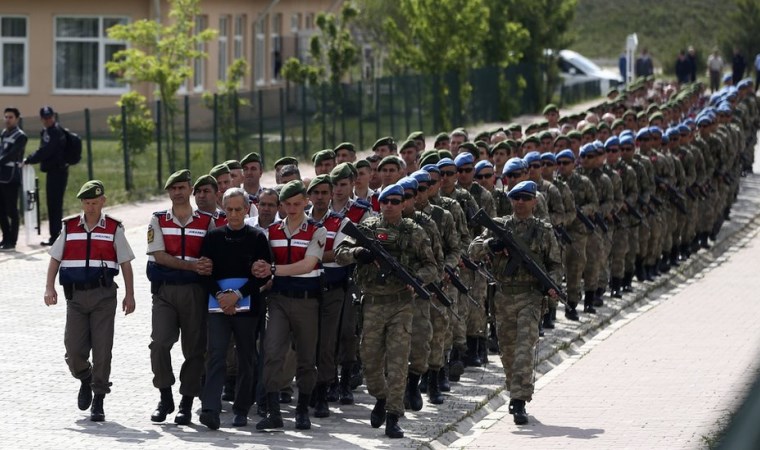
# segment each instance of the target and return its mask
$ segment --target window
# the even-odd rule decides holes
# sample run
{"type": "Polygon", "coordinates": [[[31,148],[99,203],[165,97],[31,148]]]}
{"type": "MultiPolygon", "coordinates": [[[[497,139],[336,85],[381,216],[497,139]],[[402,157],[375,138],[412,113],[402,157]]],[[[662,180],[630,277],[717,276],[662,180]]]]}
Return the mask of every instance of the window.
{"type": "MultiPolygon", "coordinates": [[[[194,60],[193,81],[193,90],[197,92],[203,91],[205,83],[205,71],[206,67],[205,64],[206,58],[201,57],[194,60]]],[[[199,16],[201,15],[195,17],[195,26],[194,33],[198,34],[207,29],[208,24],[208,20],[206,16],[199,16]]],[[[198,43],[196,50],[205,53],[206,51],[206,47],[205,43],[198,43]]]]}
{"type": "Polygon", "coordinates": [[[120,93],[126,91],[126,84],[118,79],[116,75],[106,72],[105,63],[111,60],[115,53],[126,48],[126,43],[108,38],[107,30],[117,24],[126,24],[128,19],[120,17],[56,17],[55,37],[55,89],[59,91],[93,91],[109,93],[120,93]]]}
{"type": "Polygon", "coordinates": [[[246,24],[244,15],[236,15],[234,21],[234,33],[233,54],[233,58],[236,59],[244,58],[244,32],[246,24]]]}
{"type": "Polygon", "coordinates": [[[265,66],[266,62],[265,37],[262,21],[258,20],[255,23],[255,33],[254,31],[255,38],[254,71],[255,81],[258,86],[265,83],[265,66]]]}
{"type": "Polygon", "coordinates": [[[300,28],[301,22],[301,13],[294,13],[291,17],[291,32],[295,34],[297,34],[300,28]]]}
{"type": "Polygon", "coordinates": [[[28,60],[27,55],[28,43],[27,20],[25,17],[0,17],[0,92],[11,92],[26,93],[28,88],[27,86],[28,72],[28,60]]]}
{"type": "Polygon", "coordinates": [[[219,20],[218,55],[218,80],[225,81],[227,73],[229,49],[228,45],[229,27],[229,16],[221,16],[219,20]]]}
{"type": "Polygon", "coordinates": [[[314,23],[315,17],[314,13],[309,13],[305,16],[305,20],[304,29],[305,29],[309,30],[314,28],[314,23]]]}
{"type": "Polygon", "coordinates": [[[282,48],[282,26],[283,18],[281,13],[278,13],[273,16],[272,21],[271,48],[272,74],[272,80],[279,80],[280,76],[280,72],[283,63],[282,48]]]}

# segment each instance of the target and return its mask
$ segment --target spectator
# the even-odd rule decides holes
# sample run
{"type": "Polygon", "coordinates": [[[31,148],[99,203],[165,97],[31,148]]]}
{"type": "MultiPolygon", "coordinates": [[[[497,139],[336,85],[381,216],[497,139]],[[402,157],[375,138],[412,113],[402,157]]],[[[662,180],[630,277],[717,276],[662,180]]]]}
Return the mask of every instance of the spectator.
{"type": "Polygon", "coordinates": [[[690,74],[690,65],[685,50],[681,50],[676,61],[675,66],[675,72],[679,85],[681,85],[689,82],[690,74]]]}
{"type": "Polygon", "coordinates": [[[707,63],[709,76],[710,80],[710,86],[711,92],[716,92],[720,88],[721,74],[724,68],[724,63],[719,53],[717,48],[714,48],[713,52],[708,59],[707,63]]]}
{"type": "Polygon", "coordinates": [[[636,61],[635,68],[635,74],[636,78],[648,76],[653,75],[653,63],[647,48],[643,48],[642,52],[640,56],[636,61]]]}
{"type": "Polygon", "coordinates": [[[738,83],[743,77],[746,70],[746,62],[739,48],[735,46],[732,61],[732,77],[733,85],[737,85],[738,83]]]}
{"type": "Polygon", "coordinates": [[[693,46],[689,46],[687,54],[687,59],[689,62],[690,73],[689,74],[689,82],[696,82],[697,64],[697,58],[695,49],[693,46]]]}
{"type": "Polygon", "coordinates": [[[755,58],[754,64],[755,72],[755,92],[756,94],[758,88],[758,84],[760,84],[760,53],[758,53],[755,58]]]}

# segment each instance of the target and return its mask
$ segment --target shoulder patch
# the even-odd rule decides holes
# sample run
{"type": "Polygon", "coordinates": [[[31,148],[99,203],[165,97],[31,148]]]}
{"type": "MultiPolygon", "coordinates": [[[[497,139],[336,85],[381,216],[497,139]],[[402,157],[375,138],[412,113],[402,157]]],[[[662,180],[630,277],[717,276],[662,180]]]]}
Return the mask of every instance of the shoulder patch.
{"type": "Polygon", "coordinates": [[[148,244],[150,244],[154,241],[155,237],[155,232],[152,226],[153,225],[149,225],[147,232],[147,240],[148,244]]]}
{"type": "Polygon", "coordinates": [[[105,214],[105,217],[114,221],[120,226],[122,226],[122,222],[120,219],[114,218],[114,217],[107,214],[105,214]]]}
{"type": "Polygon", "coordinates": [[[352,206],[356,206],[360,208],[368,210],[371,209],[371,203],[365,199],[361,198],[357,199],[353,202],[352,206]]]}
{"type": "Polygon", "coordinates": [[[164,210],[160,211],[156,211],[152,213],[153,215],[154,216],[159,217],[159,218],[164,215],[169,211],[167,210],[164,210]]]}

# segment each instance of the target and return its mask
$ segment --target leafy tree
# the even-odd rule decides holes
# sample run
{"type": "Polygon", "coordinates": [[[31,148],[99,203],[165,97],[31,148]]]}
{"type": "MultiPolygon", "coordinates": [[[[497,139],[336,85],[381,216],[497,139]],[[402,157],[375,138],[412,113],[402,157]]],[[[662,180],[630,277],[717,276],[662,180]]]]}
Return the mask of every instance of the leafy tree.
{"type": "MultiPolygon", "coordinates": [[[[239,97],[239,90],[242,82],[249,69],[248,63],[243,58],[238,58],[228,67],[226,80],[217,82],[217,126],[221,135],[225,150],[225,159],[239,159],[241,155],[240,143],[235,115],[237,110],[240,106],[246,106],[250,103],[247,99],[239,97]]],[[[205,91],[203,95],[204,104],[209,108],[214,108],[214,94],[205,91]]]]}
{"type": "Polygon", "coordinates": [[[135,156],[144,153],[153,140],[155,129],[155,125],[153,121],[144,96],[135,91],[131,91],[122,95],[117,104],[122,110],[126,118],[126,130],[124,126],[122,114],[112,115],[106,119],[109,127],[116,137],[123,152],[128,152],[131,156],[127,184],[131,187],[131,171],[135,166],[135,156]],[[124,137],[125,133],[127,145],[124,149],[124,137]]]}
{"type": "Polygon", "coordinates": [[[730,51],[735,47],[738,47],[744,56],[749,68],[752,69],[755,55],[760,54],[760,35],[757,30],[760,30],[760,3],[756,0],[732,0],[736,7],[729,15],[729,22],[731,25],[726,32],[723,46],[729,51],[727,55],[731,55],[730,51]]]}
{"type": "Polygon", "coordinates": [[[156,21],[144,19],[125,25],[116,25],[108,30],[108,34],[111,39],[126,41],[129,45],[127,49],[117,52],[106,65],[107,71],[118,74],[120,78],[130,83],[148,82],[156,85],[157,94],[161,101],[162,115],[165,125],[167,143],[166,148],[171,172],[176,169],[176,140],[175,119],[178,108],[176,94],[179,89],[193,74],[192,61],[197,58],[206,58],[206,53],[199,50],[199,46],[215,37],[216,31],[208,29],[195,34],[194,18],[200,11],[199,0],[169,0],[170,8],[169,14],[170,24],[164,25],[156,21]]]}

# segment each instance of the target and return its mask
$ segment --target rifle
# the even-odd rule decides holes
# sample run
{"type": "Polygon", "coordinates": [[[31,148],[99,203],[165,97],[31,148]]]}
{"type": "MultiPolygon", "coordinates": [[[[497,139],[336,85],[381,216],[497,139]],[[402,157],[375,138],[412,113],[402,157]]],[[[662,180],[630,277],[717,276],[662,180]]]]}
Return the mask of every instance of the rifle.
{"type": "Polygon", "coordinates": [[[581,221],[588,229],[592,231],[596,228],[594,224],[586,215],[582,213],[580,207],[576,206],[576,215],[577,219],[581,221]]]}
{"type": "MultiPolygon", "coordinates": [[[[434,294],[440,303],[451,311],[451,312],[457,319],[461,321],[461,319],[452,308],[453,303],[451,299],[446,295],[441,286],[436,283],[432,282],[424,287],[434,294]]],[[[431,306],[436,307],[431,302],[431,306]]]]}
{"type": "Polygon", "coordinates": [[[368,249],[372,254],[380,269],[379,277],[382,283],[387,278],[392,275],[396,277],[407,285],[411,286],[419,297],[429,301],[431,294],[420,283],[417,278],[411,275],[393,256],[388,253],[376,239],[368,237],[363,233],[351,222],[347,222],[343,229],[344,234],[355,239],[360,246],[368,249]]]}
{"type": "Polygon", "coordinates": [[[651,196],[650,194],[650,199],[653,204],[658,207],[662,206],[663,202],[659,198],[652,194],[651,196]]]}
{"type": "Polygon", "coordinates": [[[600,212],[595,212],[594,215],[594,221],[605,234],[607,234],[609,230],[608,226],[605,220],[602,216],[600,212]]]}
{"type": "Polygon", "coordinates": [[[461,258],[463,265],[468,269],[478,273],[480,275],[486,280],[488,284],[494,284],[498,282],[493,275],[486,269],[473,261],[467,256],[463,254],[461,258]]]}
{"type": "Polygon", "coordinates": [[[473,221],[483,226],[491,231],[500,240],[504,243],[509,254],[509,261],[506,269],[507,273],[514,272],[520,264],[532,275],[536,278],[547,291],[553,289],[557,294],[562,303],[566,303],[567,295],[555,281],[545,272],[534,258],[532,251],[509,230],[498,224],[481,208],[473,217],[473,221]]]}
{"type": "Polygon", "coordinates": [[[627,200],[624,200],[624,204],[626,205],[628,214],[640,221],[643,221],[643,217],[639,211],[627,200]]]}
{"type": "Polygon", "coordinates": [[[563,225],[557,225],[553,227],[555,234],[559,240],[563,242],[567,245],[572,245],[572,240],[567,231],[563,225]]]}
{"type": "Polygon", "coordinates": [[[618,225],[622,223],[622,219],[621,218],[617,212],[613,212],[611,215],[615,224],[618,225]]]}
{"type": "Polygon", "coordinates": [[[476,306],[479,308],[482,306],[469,294],[469,289],[462,281],[457,275],[455,270],[448,266],[444,267],[445,272],[449,275],[449,279],[454,287],[462,294],[466,295],[469,300],[476,306]]]}
{"type": "Polygon", "coordinates": [[[668,183],[663,179],[659,177],[655,177],[655,181],[659,184],[664,185],[669,195],[669,201],[683,214],[688,214],[685,204],[685,199],[683,195],[676,190],[673,186],[668,183]]]}

